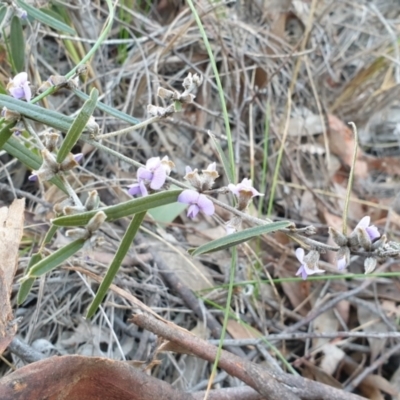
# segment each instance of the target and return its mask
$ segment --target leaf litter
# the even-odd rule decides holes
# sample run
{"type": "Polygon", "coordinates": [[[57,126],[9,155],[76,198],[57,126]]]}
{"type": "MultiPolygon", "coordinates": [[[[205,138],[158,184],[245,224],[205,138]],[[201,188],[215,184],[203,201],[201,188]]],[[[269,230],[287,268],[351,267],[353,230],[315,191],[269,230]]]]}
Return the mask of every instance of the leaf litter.
{"type": "MultiPolygon", "coordinates": [[[[356,121],[360,136],[360,148],[356,162],[349,217],[349,230],[365,215],[371,215],[379,230],[398,240],[398,141],[399,53],[397,41],[400,13],[393,0],[356,3],[316,1],[309,37],[303,52],[299,45],[306,30],[313,1],[289,1],[215,6],[202,1],[197,3],[222,79],[235,140],[237,168],[240,178],[251,176],[253,165],[255,187],[266,184],[266,196],[256,202],[265,216],[281,138],[288,90],[298,58],[303,59],[294,87],[288,133],[273,209],[273,218],[294,221],[298,226],[315,225],[319,239],[328,238],[327,226],[339,227],[355,142],[347,122],[356,121]],[[265,140],[268,151],[266,175],[261,177],[265,140]],[[270,135],[265,137],[265,124],[269,124],[270,135]]],[[[2,335],[2,351],[15,335],[35,352],[72,357],[74,367],[67,358],[45,359],[43,368],[75,374],[77,362],[83,371],[91,371],[93,361],[76,355],[101,356],[98,367],[118,372],[134,360],[150,368],[155,390],[161,379],[166,383],[165,390],[204,391],[211,371],[211,365],[176,352],[159,353],[156,336],[130,322],[131,312],[140,309],[193,333],[207,325],[200,335],[219,336],[209,322],[214,315],[218,324],[224,314],[207,294],[211,285],[223,297],[229,260],[224,253],[193,259],[184,250],[209,240],[201,231],[217,232],[222,224],[208,217],[195,226],[184,215],[161,221],[164,230],[174,238],[168,245],[141,240],[133,244],[100,311],[91,322],[81,320],[95,290],[127,226],[124,220],[110,223],[105,233],[108,241],[99,254],[74,256],[60,268],[36,281],[26,302],[17,308],[16,297],[20,278],[43,235],[43,227],[54,215],[50,207],[39,200],[54,204],[64,195],[54,188],[35,186],[20,177],[27,171],[2,151],[0,174],[0,206],[11,211],[10,192],[26,198],[24,238],[21,243],[22,210],[9,213],[18,228],[5,227],[12,244],[2,241],[0,249],[7,249],[7,258],[2,256],[2,270],[8,273],[2,280],[2,332],[12,318],[21,318],[10,334],[2,335]],[[196,293],[197,307],[166,275],[182,278],[184,268],[190,271],[183,285],[196,293]]],[[[289,364],[305,377],[373,399],[398,398],[399,344],[397,307],[398,277],[365,278],[276,282],[267,295],[261,292],[271,278],[292,278],[298,267],[293,245],[277,234],[250,243],[255,256],[239,247],[239,267],[229,327],[231,351],[262,365],[268,353],[276,362],[278,372],[289,369],[266,344],[261,351],[258,335],[282,334],[314,312],[315,317],[293,332],[293,337],[272,342],[289,364]],[[348,333],[346,337],[338,337],[337,331],[348,333]],[[308,340],[295,335],[308,333],[308,340]],[[246,338],[254,342],[241,345],[246,338]]],[[[120,6],[130,18],[119,20],[107,42],[95,55],[86,79],[99,89],[103,102],[139,119],[145,119],[147,104],[157,102],[155,94],[160,84],[174,90],[189,71],[205,76],[195,104],[138,132],[107,139],[109,147],[143,164],[150,157],[166,155],[176,163],[175,178],[184,174],[185,166],[205,168],[218,157],[206,130],[210,130],[224,148],[226,141],[218,97],[207,54],[188,8],[178,2],[160,2],[144,8],[139,2],[131,10],[120,6]],[[129,30],[131,40],[123,59],[118,58],[121,48],[113,42],[122,26],[129,30]]],[[[97,38],[107,11],[93,2],[83,7],[64,5],[73,26],[82,41],[61,42],[56,33],[43,25],[30,39],[33,57],[28,61],[38,83],[52,73],[66,74],[75,51],[84,55],[83,41],[97,38]]],[[[119,203],[136,172],[131,166],[85,144],[85,161],[69,182],[83,197],[95,187],[105,205],[119,203]]],[[[29,386],[44,376],[15,353],[5,351],[1,370],[4,383],[13,366],[29,386]]],[[[63,88],[44,105],[72,116],[83,103],[63,88]]],[[[124,121],[98,113],[96,117],[104,133],[127,127],[124,121]]],[[[221,370],[213,390],[235,387],[241,383],[221,370]]],[[[355,256],[347,273],[362,273],[362,262],[355,256]]],[[[398,261],[390,260],[378,271],[398,272],[398,261]]],[[[62,229],[49,250],[53,251],[66,242],[62,229]]],[[[331,268],[336,261],[328,254],[321,260],[331,268]]],[[[157,233],[157,223],[148,219],[146,227],[157,233]]],[[[229,183],[224,175],[217,182],[220,187],[229,183]]],[[[5,84],[10,72],[0,77],[5,84]]],[[[59,387],[69,384],[60,379],[59,387]]]]}

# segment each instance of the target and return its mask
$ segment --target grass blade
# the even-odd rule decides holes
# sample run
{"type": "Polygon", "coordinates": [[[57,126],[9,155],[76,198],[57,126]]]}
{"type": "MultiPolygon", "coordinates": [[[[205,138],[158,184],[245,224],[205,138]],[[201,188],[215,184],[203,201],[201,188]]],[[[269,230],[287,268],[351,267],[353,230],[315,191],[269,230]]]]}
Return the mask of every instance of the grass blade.
{"type": "Polygon", "coordinates": [[[231,234],[215,240],[205,244],[195,249],[190,249],[189,252],[193,256],[202,254],[209,253],[221,250],[234,246],[247,241],[255,237],[289,227],[292,223],[288,221],[279,221],[256,227],[247,229],[242,231],[231,234]]]}
{"type": "Polygon", "coordinates": [[[97,292],[95,297],[89,307],[87,313],[86,318],[90,318],[94,315],[105,296],[122,263],[122,262],[128,251],[133,240],[136,235],[145,216],[146,212],[145,211],[135,215],[128,227],[123,237],[120,245],[117,251],[97,292]]]}
{"type": "Polygon", "coordinates": [[[72,124],[71,125],[61,145],[57,154],[57,162],[62,163],[67,156],[71,151],[73,147],[79,139],[86,125],[93,113],[96,106],[98,95],[98,90],[94,88],[90,94],[90,98],[86,100],[82,108],[72,124]]]}

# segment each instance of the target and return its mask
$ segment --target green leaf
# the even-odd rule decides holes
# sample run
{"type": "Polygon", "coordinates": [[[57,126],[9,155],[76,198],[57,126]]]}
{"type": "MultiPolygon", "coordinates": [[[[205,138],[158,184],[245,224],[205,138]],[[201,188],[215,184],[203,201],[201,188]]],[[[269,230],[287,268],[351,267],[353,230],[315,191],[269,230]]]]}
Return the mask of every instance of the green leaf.
{"type": "Polygon", "coordinates": [[[22,26],[20,19],[14,15],[11,22],[10,33],[10,45],[11,55],[13,62],[14,69],[18,72],[23,72],[25,65],[25,43],[22,26]]]}
{"type": "Polygon", "coordinates": [[[0,25],[1,25],[3,21],[7,14],[8,9],[9,8],[5,6],[1,6],[0,9],[0,25]]]}
{"type": "Polygon", "coordinates": [[[11,122],[3,127],[0,131],[0,150],[11,136],[12,136],[13,132],[13,131],[10,130],[15,126],[16,122],[11,122]]]}
{"type": "Polygon", "coordinates": [[[79,251],[84,246],[85,240],[83,239],[78,239],[61,248],[49,256],[36,263],[28,272],[27,279],[40,276],[44,274],[49,272],[65,261],[71,256],[79,251]]]}
{"type": "MultiPolygon", "coordinates": [[[[109,106],[99,101],[98,101],[96,107],[100,110],[105,112],[106,113],[119,119],[134,125],[140,123],[141,121],[115,108],[109,106]]],[[[89,98],[89,96],[85,93],[78,89],[74,89],[73,92],[80,98],[84,100],[90,99],[89,98]]]]}
{"type": "Polygon", "coordinates": [[[90,98],[85,102],[82,108],[72,124],[69,129],[62,143],[57,154],[57,162],[62,163],[67,156],[71,151],[73,147],[80,138],[81,134],[90,118],[93,113],[96,106],[98,95],[98,89],[93,88],[90,94],[90,98]]]}
{"type": "Polygon", "coordinates": [[[64,23],[48,15],[37,8],[35,8],[21,0],[15,0],[19,7],[27,11],[28,15],[42,23],[56,30],[65,32],[75,36],[75,31],[70,27],[64,23]]]}
{"type": "Polygon", "coordinates": [[[123,260],[129,250],[130,246],[134,239],[146,214],[145,211],[135,215],[128,227],[124,235],[116,253],[98,290],[95,297],[89,307],[87,313],[86,318],[90,318],[94,315],[105,296],[122,263],[123,260]]]}
{"type": "Polygon", "coordinates": [[[9,110],[17,112],[26,117],[45,124],[58,130],[65,132],[67,132],[74,120],[73,118],[52,110],[49,110],[39,106],[19,100],[7,95],[0,94],[0,108],[6,107],[9,110]]]}
{"type": "MultiPolygon", "coordinates": [[[[33,170],[38,170],[42,163],[41,157],[36,154],[26,147],[19,141],[15,138],[11,136],[8,140],[2,147],[7,153],[16,158],[26,166],[33,170]]],[[[53,184],[57,186],[59,189],[68,194],[61,179],[57,176],[50,180],[53,184]]]]}
{"type": "Polygon", "coordinates": [[[130,200],[117,205],[100,208],[96,210],[80,214],[60,217],[52,220],[52,223],[57,226],[63,226],[67,227],[76,226],[85,226],[89,221],[97,212],[102,211],[107,215],[106,221],[115,220],[124,217],[143,212],[156,207],[176,202],[179,195],[182,191],[181,189],[178,190],[173,190],[152,194],[148,196],[130,200]]]}
{"type": "Polygon", "coordinates": [[[172,222],[176,217],[180,215],[185,208],[187,208],[187,204],[177,203],[173,203],[158,207],[149,210],[148,212],[157,223],[164,224],[168,224],[172,222]]]}
{"type": "Polygon", "coordinates": [[[292,224],[291,222],[287,221],[281,221],[279,222],[275,222],[260,226],[248,229],[228,235],[216,240],[210,242],[195,249],[190,249],[189,252],[193,256],[202,254],[209,253],[221,250],[234,246],[247,241],[255,237],[257,237],[263,234],[271,233],[278,230],[286,228],[292,224]]]}
{"type": "MultiPolygon", "coordinates": [[[[19,305],[23,303],[26,299],[31,290],[31,289],[36,278],[27,278],[26,280],[22,281],[22,282],[19,289],[17,297],[17,304],[19,305]]],[[[42,258],[42,257],[41,253],[37,253],[33,254],[29,262],[26,273],[27,274],[32,266],[39,262],[42,258]]]]}

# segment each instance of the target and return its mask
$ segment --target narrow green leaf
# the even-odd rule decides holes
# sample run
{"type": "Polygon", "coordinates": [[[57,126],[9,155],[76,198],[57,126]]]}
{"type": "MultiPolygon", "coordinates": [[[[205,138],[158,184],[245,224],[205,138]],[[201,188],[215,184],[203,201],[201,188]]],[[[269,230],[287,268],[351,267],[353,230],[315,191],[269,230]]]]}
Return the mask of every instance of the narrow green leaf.
{"type": "Polygon", "coordinates": [[[25,43],[22,26],[20,19],[14,15],[11,21],[10,34],[10,45],[11,55],[13,62],[14,67],[17,72],[23,72],[25,65],[25,43]]]}
{"type": "Polygon", "coordinates": [[[189,252],[193,256],[202,254],[209,253],[221,250],[234,246],[247,241],[255,237],[257,237],[263,234],[271,233],[278,230],[286,228],[292,224],[291,222],[287,221],[279,221],[256,227],[248,229],[228,235],[216,240],[210,242],[195,249],[190,249],[189,252]]]}
{"type": "Polygon", "coordinates": [[[7,14],[8,9],[9,8],[5,6],[1,6],[0,9],[0,25],[1,25],[3,21],[7,14]]]}
{"type": "Polygon", "coordinates": [[[54,235],[58,229],[58,227],[53,225],[51,225],[43,241],[42,246],[49,243],[52,239],[54,235]]]}
{"type": "Polygon", "coordinates": [[[27,11],[28,15],[42,23],[54,29],[68,33],[75,36],[75,31],[70,27],[64,23],[48,15],[37,8],[35,8],[21,0],[15,0],[19,7],[27,11]]]}
{"type": "MultiPolygon", "coordinates": [[[[115,108],[109,106],[99,101],[98,100],[96,108],[108,114],[126,122],[130,123],[134,125],[140,123],[141,121],[115,108]]],[[[73,91],[77,96],[83,100],[85,100],[89,99],[89,96],[85,93],[78,89],[74,89],[73,91]]]]}
{"type": "Polygon", "coordinates": [[[80,137],[96,106],[98,95],[98,89],[93,88],[90,94],[90,98],[86,100],[82,108],[72,124],[69,129],[61,145],[57,154],[57,162],[62,163],[67,156],[71,151],[73,147],[76,143],[80,137]]]}
{"type": "Polygon", "coordinates": [[[29,279],[34,277],[38,277],[44,274],[49,272],[65,261],[71,256],[79,251],[84,246],[85,240],[83,239],[78,239],[61,248],[49,256],[43,259],[37,263],[29,270],[27,278],[29,279]]]}
{"type": "Polygon", "coordinates": [[[0,131],[0,150],[3,146],[12,135],[13,133],[13,131],[11,131],[11,127],[12,128],[15,126],[16,122],[11,122],[3,127],[0,131]]]}
{"type": "MultiPolygon", "coordinates": [[[[21,282],[17,297],[17,304],[19,305],[23,303],[26,299],[31,290],[31,289],[36,278],[29,278],[21,282]]],[[[28,274],[32,266],[39,262],[42,258],[42,257],[41,253],[36,253],[34,254],[33,254],[30,260],[27,268],[26,275],[28,274]]]]}
{"type": "Polygon", "coordinates": [[[177,190],[173,190],[152,194],[148,196],[130,200],[113,206],[108,206],[92,211],[80,214],[60,217],[52,220],[52,223],[57,226],[66,226],[66,227],[86,225],[89,221],[97,212],[102,211],[107,215],[106,221],[116,220],[117,219],[146,211],[152,208],[176,202],[179,195],[182,191],[181,189],[177,190]]]}
{"type": "Polygon", "coordinates": [[[14,137],[10,136],[8,140],[0,147],[8,153],[20,161],[29,168],[33,170],[38,170],[42,164],[42,160],[40,156],[36,154],[26,147],[18,140],[14,137]]]}
{"type": "Polygon", "coordinates": [[[67,132],[74,120],[73,118],[52,110],[49,110],[39,106],[19,100],[7,95],[0,94],[0,108],[6,107],[9,110],[17,112],[26,117],[45,124],[58,130],[65,132],[67,132]]]}
{"type": "Polygon", "coordinates": [[[122,263],[123,260],[127,253],[146,214],[145,211],[135,215],[128,227],[124,235],[116,253],[98,290],[95,297],[89,307],[87,313],[86,318],[90,318],[94,315],[105,296],[122,263]]]}
{"type": "MultiPolygon", "coordinates": [[[[7,153],[16,158],[26,166],[33,170],[38,170],[42,163],[41,157],[34,153],[15,138],[11,136],[8,140],[2,147],[7,153]]],[[[57,176],[49,180],[61,190],[66,193],[68,193],[66,190],[62,181],[58,176],[57,176]]]]}

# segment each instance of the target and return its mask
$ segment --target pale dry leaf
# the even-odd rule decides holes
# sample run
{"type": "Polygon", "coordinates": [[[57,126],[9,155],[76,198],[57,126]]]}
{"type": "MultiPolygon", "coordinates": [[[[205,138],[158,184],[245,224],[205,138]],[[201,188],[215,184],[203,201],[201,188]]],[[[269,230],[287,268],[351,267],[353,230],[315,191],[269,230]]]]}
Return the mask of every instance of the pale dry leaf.
{"type": "Polygon", "coordinates": [[[331,375],[312,363],[312,362],[306,360],[302,360],[302,364],[304,365],[304,371],[303,376],[308,378],[328,385],[340,389],[342,388],[342,385],[331,375]]]}
{"type": "Polygon", "coordinates": [[[13,315],[10,300],[13,282],[18,263],[18,252],[23,231],[24,223],[24,219],[25,199],[17,199],[8,207],[4,207],[0,208],[0,303],[0,355],[5,350],[15,334],[17,327],[13,320],[13,315]]]}
{"type": "Polygon", "coordinates": [[[255,339],[259,338],[263,336],[257,329],[250,327],[244,325],[234,320],[230,319],[228,322],[227,329],[228,333],[232,336],[233,339],[249,339],[253,338],[255,339]]]}
{"type": "Polygon", "coordinates": [[[214,285],[213,279],[208,270],[202,263],[188,255],[186,251],[183,248],[175,244],[172,248],[162,243],[158,242],[154,246],[157,250],[158,254],[171,271],[175,272],[182,282],[193,291],[197,291],[215,286],[214,285]]]}
{"type": "MultiPolygon", "coordinates": [[[[371,310],[376,304],[370,301],[371,307],[366,307],[359,304],[357,307],[357,313],[359,322],[363,330],[367,333],[371,332],[382,333],[388,333],[388,328],[387,326],[376,313],[372,312],[371,310]]],[[[387,339],[367,338],[371,349],[371,363],[381,353],[384,348],[386,344],[387,339]]]]}
{"type": "Polygon", "coordinates": [[[345,356],[344,351],[336,346],[330,343],[326,343],[321,349],[324,355],[320,364],[320,369],[329,375],[333,375],[336,370],[338,366],[345,356]]]}

